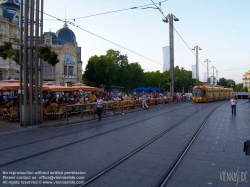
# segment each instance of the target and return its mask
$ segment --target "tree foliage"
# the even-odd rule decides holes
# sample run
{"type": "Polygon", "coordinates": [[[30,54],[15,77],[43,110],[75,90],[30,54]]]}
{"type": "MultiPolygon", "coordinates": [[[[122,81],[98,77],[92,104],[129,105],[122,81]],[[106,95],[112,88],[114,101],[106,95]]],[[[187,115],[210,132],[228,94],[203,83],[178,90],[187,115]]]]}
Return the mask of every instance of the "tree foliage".
{"type": "Polygon", "coordinates": [[[221,86],[223,86],[227,88],[235,88],[236,84],[235,81],[234,81],[231,79],[220,78],[218,84],[221,86]]]}
{"type": "Polygon", "coordinates": [[[139,63],[128,63],[128,59],[127,55],[123,55],[118,51],[117,51],[111,49],[107,51],[106,55],[97,56],[93,56],[89,59],[87,64],[85,70],[83,78],[86,83],[93,86],[99,86],[103,84],[106,90],[110,89],[111,86],[121,86],[125,88],[125,91],[130,91],[134,88],[143,84],[143,70],[139,63]]]}
{"type": "Polygon", "coordinates": [[[243,83],[240,83],[235,86],[235,90],[239,92],[243,91],[243,83]]]}
{"type": "MultiPolygon", "coordinates": [[[[120,86],[124,87],[124,91],[127,92],[133,91],[132,90],[137,87],[156,87],[166,91],[170,91],[170,72],[165,70],[162,74],[160,71],[150,72],[144,72],[144,71],[138,62],[129,63],[127,55],[123,55],[118,51],[111,49],[106,52],[106,55],[97,56],[97,55],[90,57],[86,66],[85,71],[83,75],[83,82],[89,85],[99,87],[102,83],[107,91],[113,86],[120,86]]],[[[174,78],[175,86],[175,92],[179,92],[183,91],[187,91],[189,88],[194,86],[196,81],[195,79],[192,79],[192,72],[185,70],[182,66],[180,69],[177,65],[174,69],[175,80],[174,78]]],[[[226,87],[235,87],[235,82],[230,79],[220,78],[219,84],[226,87]]]]}

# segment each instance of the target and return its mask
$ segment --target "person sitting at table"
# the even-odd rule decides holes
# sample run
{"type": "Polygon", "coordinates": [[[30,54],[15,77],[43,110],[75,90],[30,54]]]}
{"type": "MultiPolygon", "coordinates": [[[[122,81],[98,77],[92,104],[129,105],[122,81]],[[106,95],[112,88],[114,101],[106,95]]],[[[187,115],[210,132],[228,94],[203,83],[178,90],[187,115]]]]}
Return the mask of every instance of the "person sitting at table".
{"type": "Polygon", "coordinates": [[[3,114],[5,115],[9,115],[8,110],[7,112],[7,108],[4,108],[3,114]]]}
{"type": "Polygon", "coordinates": [[[91,103],[89,102],[89,98],[86,96],[84,99],[84,103],[87,104],[91,103]]]}
{"type": "Polygon", "coordinates": [[[6,98],[5,103],[6,108],[10,108],[12,105],[12,103],[7,99],[6,98]]]}
{"type": "Polygon", "coordinates": [[[75,94],[74,96],[73,103],[75,104],[79,103],[79,100],[75,94]]]}
{"type": "Polygon", "coordinates": [[[124,96],[124,100],[129,100],[129,98],[127,94],[124,96]]]}
{"type": "Polygon", "coordinates": [[[68,105],[73,105],[73,100],[69,99],[68,101],[68,105]]]}
{"type": "Polygon", "coordinates": [[[122,95],[122,93],[119,93],[117,99],[117,100],[121,101],[120,100],[122,101],[123,100],[122,95]]]}
{"type": "Polygon", "coordinates": [[[84,104],[84,97],[80,96],[79,102],[80,104],[84,104]]]}
{"type": "Polygon", "coordinates": [[[158,103],[158,99],[157,101],[158,95],[157,93],[154,89],[152,97],[154,100],[155,105],[159,104],[158,103]]]}

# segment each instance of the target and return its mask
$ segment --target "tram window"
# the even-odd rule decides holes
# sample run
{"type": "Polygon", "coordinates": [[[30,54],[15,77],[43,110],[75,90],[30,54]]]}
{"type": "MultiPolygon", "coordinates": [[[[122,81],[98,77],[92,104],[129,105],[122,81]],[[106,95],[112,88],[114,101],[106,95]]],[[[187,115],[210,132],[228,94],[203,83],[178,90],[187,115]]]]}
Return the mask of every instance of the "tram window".
{"type": "Polygon", "coordinates": [[[195,97],[201,97],[206,95],[206,91],[199,88],[195,88],[197,89],[194,89],[193,94],[195,97]]]}
{"type": "Polygon", "coordinates": [[[203,96],[207,95],[206,94],[206,90],[203,90],[203,96]]]}
{"type": "Polygon", "coordinates": [[[201,95],[201,89],[200,88],[196,88],[195,90],[194,88],[194,96],[196,97],[200,97],[201,95]]]}

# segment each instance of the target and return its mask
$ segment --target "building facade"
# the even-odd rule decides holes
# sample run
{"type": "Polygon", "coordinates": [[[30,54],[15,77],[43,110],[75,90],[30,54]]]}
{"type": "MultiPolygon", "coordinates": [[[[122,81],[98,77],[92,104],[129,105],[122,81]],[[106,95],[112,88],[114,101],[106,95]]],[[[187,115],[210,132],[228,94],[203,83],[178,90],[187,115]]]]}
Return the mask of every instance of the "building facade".
{"type": "Polygon", "coordinates": [[[244,74],[243,77],[243,88],[247,87],[249,91],[250,87],[250,70],[244,74]]]}
{"type": "MultiPolygon", "coordinates": [[[[42,63],[43,81],[46,82],[53,82],[67,86],[69,86],[75,83],[82,83],[82,70],[81,51],[81,47],[78,46],[74,32],[70,30],[68,26],[65,21],[64,26],[55,33],[50,31],[51,32],[44,32],[42,37],[42,41],[43,45],[50,46],[52,51],[55,51],[58,55],[59,62],[54,66],[49,65],[45,62],[42,63]]],[[[6,42],[11,42],[13,49],[18,49],[20,41],[20,1],[18,0],[0,0],[0,45],[2,45],[6,42]]],[[[16,62],[12,60],[7,58],[6,60],[0,57],[0,80],[13,79],[19,79],[19,74],[20,66],[16,62]]]]}
{"type": "Polygon", "coordinates": [[[66,22],[65,22],[64,26],[55,33],[50,31],[51,32],[45,32],[43,36],[43,45],[51,46],[51,50],[57,52],[59,61],[54,67],[44,62],[42,67],[43,73],[43,78],[44,82],[53,82],[67,86],[69,86],[75,83],[82,83],[82,70],[81,51],[81,47],[78,47],[78,43],[76,42],[76,38],[74,32],[70,30],[66,22]]]}
{"type": "MultiPolygon", "coordinates": [[[[0,0],[0,45],[3,45],[5,41],[6,42],[10,42],[12,45],[13,49],[18,49],[19,44],[20,40],[20,31],[19,22],[20,14],[19,9],[20,11],[20,5],[19,0],[0,0]]],[[[11,79],[19,79],[19,72],[20,66],[14,61],[8,58],[5,60],[2,58],[0,58],[0,80],[11,79]]]]}

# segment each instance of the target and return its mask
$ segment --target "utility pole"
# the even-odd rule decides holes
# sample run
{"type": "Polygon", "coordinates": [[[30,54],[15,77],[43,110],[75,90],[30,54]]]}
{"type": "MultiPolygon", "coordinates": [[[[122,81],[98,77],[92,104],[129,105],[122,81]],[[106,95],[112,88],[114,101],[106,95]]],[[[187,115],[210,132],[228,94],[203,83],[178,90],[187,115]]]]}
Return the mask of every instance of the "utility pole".
{"type": "Polygon", "coordinates": [[[216,70],[216,79],[218,83],[218,70],[216,70]]]}
{"type": "Polygon", "coordinates": [[[200,83],[199,82],[199,69],[198,56],[198,50],[202,50],[199,46],[195,46],[192,50],[196,50],[196,84],[200,83]]]}
{"type": "Polygon", "coordinates": [[[215,83],[214,80],[214,71],[215,67],[213,66],[210,68],[213,69],[213,85],[215,83]]]}
{"type": "Polygon", "coordinates": [[[211,62],[209,59],[207,59],[203,62],[207,62],[207,83],[209,83],[208,77],[209,79],[209,67],[208,63],[211,62]]]}
{"type": "Polygon", "coordinates": [[[173,15],[174,14],[168,14],[166,18],[162,20],[167,23],[169,22],[169,38],[170,54],[170,81],[171,79],[170,86],[170,91],[172,99],[173,101],[174,97],[174,42],[173,25],[173,21],[178,21],[180,20],[173,15]]]}

